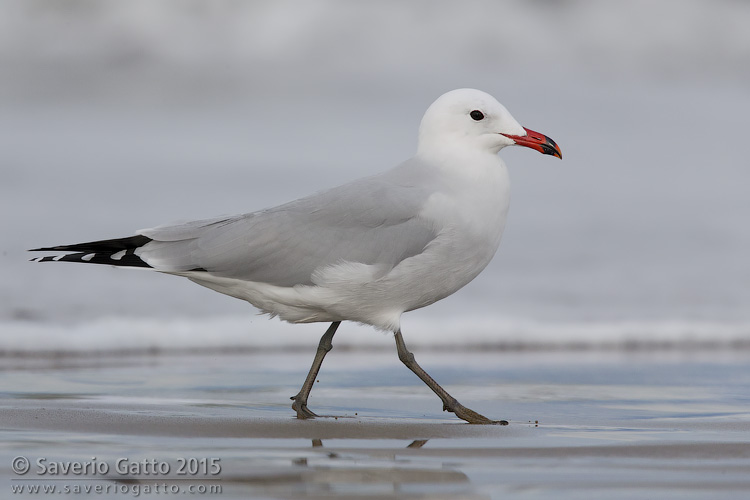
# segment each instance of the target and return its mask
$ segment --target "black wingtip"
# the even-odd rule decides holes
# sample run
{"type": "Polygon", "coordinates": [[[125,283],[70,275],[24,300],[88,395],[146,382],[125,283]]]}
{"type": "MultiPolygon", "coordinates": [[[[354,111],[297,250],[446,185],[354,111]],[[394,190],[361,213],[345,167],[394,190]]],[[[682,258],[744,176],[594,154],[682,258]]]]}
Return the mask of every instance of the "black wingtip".
{"type": "Polygon", "coordinates": [[[74,252],[62,255],[38,257],[29,260],[33,262],[75,262],[111,265],[121,267],[135,267],[148,268],[152,267],[135,254],[135,250],[153,240],[145,236],[137,235],[131,237],[82,243],[70,245],[62,245],[50,247],[42,247],[28,250],[34,252],[40,251],[51,252],[74,252]]]}
{"type": "Polygon", "coordinates": [[[153,268],[150,265],[141,259],[131,251],[120,251],[121,255],[105,253],[79,252],[53,256],[47,256],[34,258],[29,261],[33,262],[71,262],[109,265],[119,267],[153,268]]]}

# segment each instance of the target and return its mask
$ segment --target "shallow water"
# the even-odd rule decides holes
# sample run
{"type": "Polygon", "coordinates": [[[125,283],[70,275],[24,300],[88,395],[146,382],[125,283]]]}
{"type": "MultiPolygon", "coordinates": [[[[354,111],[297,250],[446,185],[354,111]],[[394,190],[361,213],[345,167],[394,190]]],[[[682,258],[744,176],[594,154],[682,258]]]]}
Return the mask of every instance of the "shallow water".
{"type": "Polygon", "coordinates": [[[112,496],[162,495],[153,488],[207,488],[203,496],[220,496],[209,489],[221,487],[221,498],[508,498],[635,498],[741,498],[750,488],[750,352],[562,352],[416,353],[421,364],[464,404],[491,417],[510,419],[510,426],[469,426],[440,411],[439,400],[389,352],[331,351],[309,401],[312,410],[337,417],[304,422],[294,419],[288,398],[299,389],[313,353],[248,353],[243,355],[68,357],[54,359],[2,360],[5,371],[0,383],[0,466],[3,490],[38,486],[107,488],[112,496]],[[108,474],[59,475],[39,474],[39,458],[52,462],[77,461],[107,464],[108,474]],[[118,474],[118,458],[128,463],[167,463],[169,474],[118,474]],[[182,464],[207,465],[215,458],[221,470],[215,474],[176,474],[182,464]],[[32,469],[23,476],[10,471],[13,457],[26,456],[32,469]]]}

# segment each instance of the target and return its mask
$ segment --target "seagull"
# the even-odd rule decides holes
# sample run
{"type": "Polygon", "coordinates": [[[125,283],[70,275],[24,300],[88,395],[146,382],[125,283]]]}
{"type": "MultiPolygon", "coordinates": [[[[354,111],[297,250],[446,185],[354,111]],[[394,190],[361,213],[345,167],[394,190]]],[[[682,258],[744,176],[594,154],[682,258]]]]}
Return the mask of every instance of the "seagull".
{"type": "Polygon", "coordinates": [[[399,359],[442,400],[444,410],[471,424],[507,424],[507,420],[492,420],[462,405],[421,368],[404,342],[400,325],[401,314],[436,303],[469,283],[489,264],[499,246],[509,207],[509,178],[506,165],[497,153],[506,146],[519,145],[562,159],[561,150],[551,138],[521,126],[497,99],[476,89],[458,89],[443,94],[429,106],[420,123],[416,155],[391,169],[272,208],[233,216],[200,220],[140,230],[128,237],[29,250],[59,253],[31,260],[38,262],[63,261],[148,269],[185,278],[216,291],[248,302],[262,312],[292,323],[330,322],[319,342],[313,363],[299,393],[292,397],[292,408],[300,420],[318,417],[306,404],[325,355],[332,349],[332,340],[342,320],[363,323],[394,334],[399,359]]]}

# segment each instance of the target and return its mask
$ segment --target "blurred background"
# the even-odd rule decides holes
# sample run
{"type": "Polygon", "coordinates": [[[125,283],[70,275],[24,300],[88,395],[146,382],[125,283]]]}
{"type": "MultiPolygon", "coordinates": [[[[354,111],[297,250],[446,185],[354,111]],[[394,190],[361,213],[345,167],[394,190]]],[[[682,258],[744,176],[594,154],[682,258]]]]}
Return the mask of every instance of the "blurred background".
{"type": "MultiPolygon", "coordinates": [[[[29,264],[27,248],[126,236],[138,229],[176,221],[257,210],[394,166],[413,154],[421,114],[438,95],[457,87],[476,87],[496,96],[522,125],[554,137],[563,150],[563,162],[516,147],[502,151],[513,181],[510,221],[496,259],[481,276],[457,294],[429,308],[403,316],[406,338],[420,344],[701,342],[739,345],[750,341],[750,163],[746,157],[750,97],[750,3],[735,0],[647,2],[526,1],[400,2],[185,0],[0,0],[0,351],[191,347],[294,344],[301,335],[315,345],[323,325],[294,326],[258,318],[251,306],[174,277],[95,266],[29,264]]],[[[392,341],[365,328],[340,341],[389,345],[392,341]]]]}

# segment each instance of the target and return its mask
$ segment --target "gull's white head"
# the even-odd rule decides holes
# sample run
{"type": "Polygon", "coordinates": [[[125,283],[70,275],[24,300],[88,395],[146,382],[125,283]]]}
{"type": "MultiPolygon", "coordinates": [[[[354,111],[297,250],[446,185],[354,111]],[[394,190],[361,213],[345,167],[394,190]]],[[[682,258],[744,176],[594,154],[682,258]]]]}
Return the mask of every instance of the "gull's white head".
{"type": "Polygon", "coordinates": [[[521,126],[501,103],[489,94],[475,89],[458,89],[443,94],[427,109],[420,125],[418,153],[436,152],[448,148],[466,148],[476,151],[485,151],[496,155],[504,146],[519,145],[533,148],[544,154],[550,154],[561,158],[561,151],[550,138],[521,126]]]}

